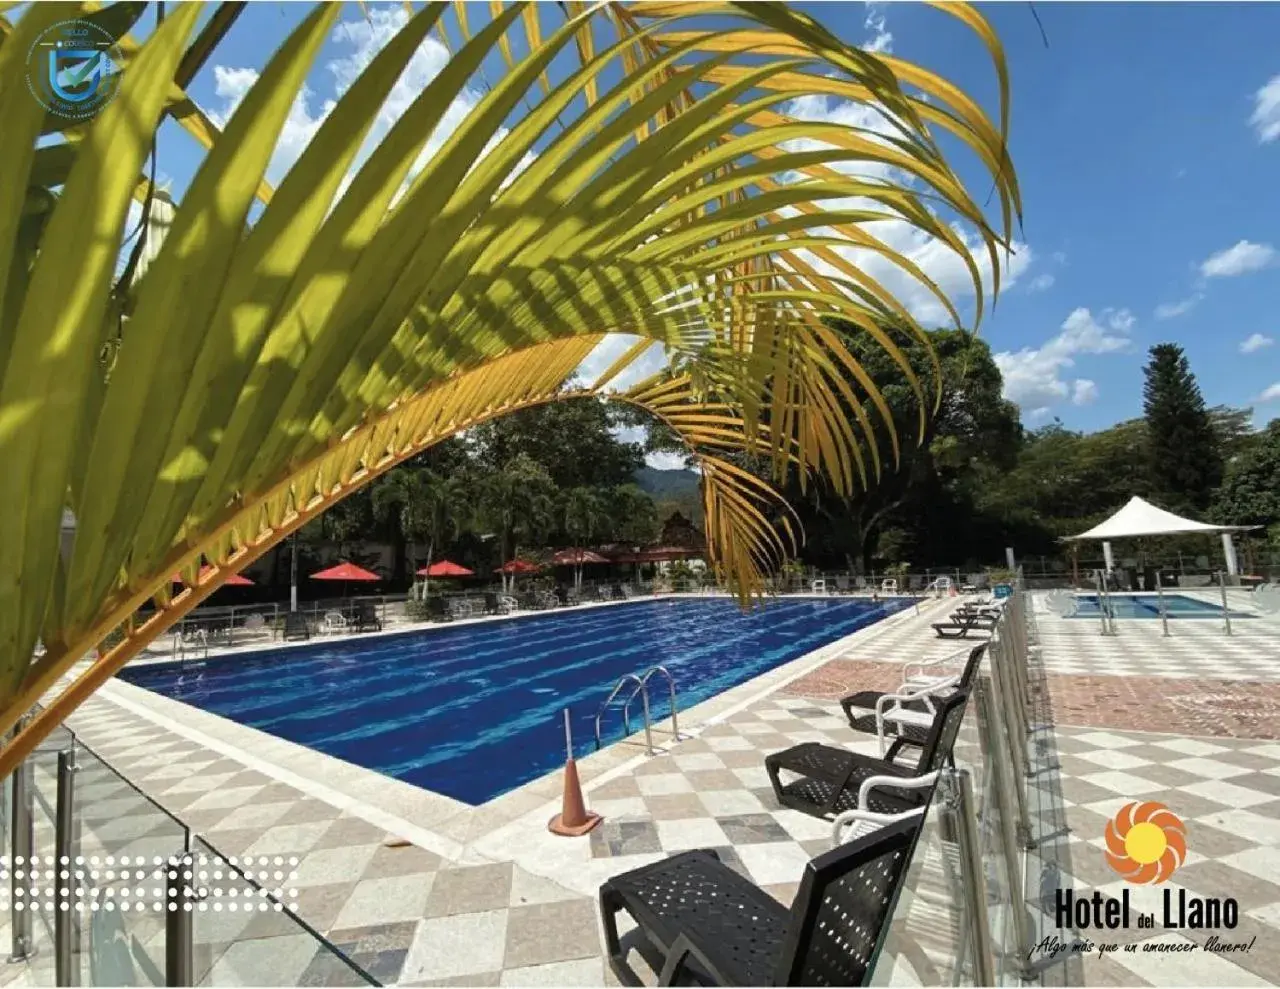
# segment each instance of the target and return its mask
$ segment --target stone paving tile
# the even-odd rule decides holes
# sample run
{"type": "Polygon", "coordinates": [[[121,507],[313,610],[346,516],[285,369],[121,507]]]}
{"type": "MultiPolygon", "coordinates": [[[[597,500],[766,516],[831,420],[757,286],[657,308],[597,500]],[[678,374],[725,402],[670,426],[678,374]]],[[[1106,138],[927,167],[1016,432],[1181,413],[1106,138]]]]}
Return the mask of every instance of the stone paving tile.
{"type": "MultiPolygon", "coordinates": [[[[809,739],[875,754],[875,738],[851,733],[834,701],[855,689],[889,689],[899,684],[906,661],[967,653],[967,644],[933,640],[925,613],[846,653],[821,668],[609,782],[587,786],[587,802],[608,816],[589,838],[572,842],[547,836],[545,808],[477,838],[454,863],[417,846],[388,847],[386,830],[173,734],[97,697],[73,719],[99,751],[166,807],[194,820],[223,851],[298,849],[298,914],[385,985],[616,985],[601,956],[594,892],[603,878],[687,847],[712,847],[726,863],[787,904],[794,895],[806,862],[829,847],[829,824],[779,807],[761,767],[764,754],[809,739]]],[[[1230,677],[1252,665],[1238,657],[1260,641],[1243,635],[1233,652],[1197,661],[1185,644],[1166,660],[1140,658],[1152,674],[1139,681],[1102,672],[1123,669],[1113,640],[1109,659],[1091,644],[1078,670],[1051,656],[1048,700],[1054,704],[1053,745],[1064,771],[1058,780],[1033,779],[1035,800],[1058,800],[1074,831],[1057,842],[1081,891],[1117,885],[1100,849],[1100,831],[1136,785],[1175,809],[1187,822],[1191,855],[1172,881],[1205,896],[1242,895],[1250,927],[1280,945],[1280,792],[1280,748],[1268,704],[1255,705],[1255,721],[1242,720],[1238,698],[1267,699],[1280,678],[1266,675],[1246,684],[1230,677]],[[1130,699],[1141,699],[1156,713],[1139,722],[1130,699]],[[1136,732],[1147,724],[1161,727],[1163,735],[1136,732]]],[[[340,961],[274,915],[251,919],[228,943],[202,948],[204,963],[235,979],[254,965],[258,980],[300,985],[340,984],[345,971],[340,961]]],[[[122,818],[139,814],[136,794],[111,809],[116,783],[86,775],[104,832],[117,848],[164,833],[162,814],[140,831],[122,818]]],[[[1136,984],[1140,976],[1107,958],[1085,969],[1087,984],[1136,984]]],[[[1271,955],[1261,952],[1213,974],[1257,979],[1280,969],[1271,955]]],[[[1041,623],[1042,653],[1077,638],[1056,633],[1041,623]]],[[[977,738],[962,738],[957,758],[973,759],[977,738]]],[[[926,948],[943,934],[908,926],[926,948]]],[[[653,973],[637,962],[637,971],[651,984],[653,973]]]]}

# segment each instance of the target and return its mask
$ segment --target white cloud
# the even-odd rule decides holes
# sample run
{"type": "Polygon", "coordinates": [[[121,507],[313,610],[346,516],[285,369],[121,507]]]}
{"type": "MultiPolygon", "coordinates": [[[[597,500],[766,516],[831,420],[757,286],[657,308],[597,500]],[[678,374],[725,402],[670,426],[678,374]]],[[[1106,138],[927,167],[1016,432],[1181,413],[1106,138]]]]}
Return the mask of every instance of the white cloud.
{"type": "MultiPolygon", "coordinates": [[[[338,23],[331,41],[343,54],[325,64],[337,98],[346,93],[375,56],[406,23],[410,15],[401,7],[368,7],[368,16],[338,23]]],[[[422,41],[388,94],[355,161],[353,171],[363,163],[417,97],[449,62],[449,51],[433,36],[422,41]]],[[[318,129],[337,104],[333,98],[316,104],[316,91],[305,85],[291,108],[267,173],[268,180],[276,184],[299,158],[318,129]]],[[[481,99],[480,91],[465,86],[446,110],[408,176],[411,180],[449,139],[481,99]]],[[[255,69],[214,66],[215,92],[223,101],[208,112],[214,121],[223,127],[259,75],[255,69]]],[[[502,127],[481,154],[481,159],[509,132],[502,127]]],[[[527,154],[508,179],[521,172],[534,158],[527,154]]],[[[339,192],[345,191],[350,174],[339,192]]]]}
{"type": "Polygon", "coordinates": [[[886,17],[881,3],[868,2],[864,26],[873,36],[862,47],[867,51],[888,53],[892,51],[893,35],[887,29],[886,17]]]}
{"type": "Polygon", "coordinates": [[[1276,382],[1264,390],[1256,401],[1262,402],[1280,400],[1280,382],[1276,382]]]}
{"type": "Polygon", "coordinates": [[[1046,290],[1051,287],[1055,282],[1055,278],[1052,274],[1046,273],[1042,273],[1034,278],[1028,285],[1027,292],[1037,292],[1046,290]]]}
{"type": "Polygon", "coordinates": [[[1088,379],[1076,379],[1073,384],[1072,404],[1079,406],[1091,404],[1098,398],[1099,391],[1095,382],[1088,379]]]}
{"type": "Polygon", "coordinates": [[[1155,318],[1159,320],[1165,320],[1185,314],[1195,307],[1203,298],[1203,293],[1196,293],[1189,297],[1176,302],[1159,304],[1154,311],[1155,318]]]}
{"type": "Polygon", "coordinates": [[[1062,373],[1075,366],[1075,356],[1083,354],[1107,354],[1126,350],[1132,345],[1127,333],[1135,321],[1128,309],[1105,309],[1095,318],[1089,309],[1081,307],[1073,311],[1062,324],[1060,332],[1038,348],[1024,348],[1017,352],[1001,352],[994,356],[1004,378],[1004,396],[1029,411],[1030,418],[1046,414],[1052,405],[1068,400],[1078,405],[1088,404],[1098,397],[1096,382],[1085,378],[1070,379],[1062,373]]]}
{"type": "Polygon", "coordinates": [[[1267,143],[1280,138],[1280,73],[1273,77],[1255,93],[1255,108],[1249,120],[1250,125],[1254,128],[1261,143],[1267,143]]]}
{"type": "Polygon", "coordinates": [[[1213,254],[1200,265],[1200,274],[1206,278],[1232,277],[1260,270],[1272,264],[1277,258],[1277,251],[1270,245],[1253,243],[1246,240],[1242,240],[1231,247],[1213,254]]]}
{"type": "MultiPolygon", "coordinates": [[[[964,258],[949,246],[905,220],[891,219],[862,223],[863,229],[883,242],[888,249],[903,256],[923,270],[960,309],[974,294],[973,281],[964,258]]],[[[947,311],[927,287],[880,252],[863,249],[837,248],[840,254],[897,296],[918,320],[927,323],[951,322],[947,311]]],[[[786,113],[799,120],[830,122],[860,129],[862,136],[873,139],[894,132],[893,124],[875,107],[808,95],[791,102],[786,113]]],[[[864,181],[912,185],[914,181],[897,170],[877,163],[836,163],[831,168],[864,181]]],[[[992,262],[977,232],[958,222],[948,223],[976,265],[986,289],[992,286],[992,262]]],[[[1026,271],[1035,257],[1027,244],[1015,241],[1012,255],[1002,254],[1001,288],[1009,290],[1026,271]]],[[[892,209],[875,200],[856,197],[845,200],[823,201],[828,210],[865,209],[893,215],[892,209]]],[[[806,260],[823,274],[835,274],[828,264],[809,255],[806,260]]],[[[822,142],[807,140],[792,142],[796,150],[822,148],[822,142]]]]}
{"type": "Polygon", "coordinates": [[[1274,345],[1274,339],[1261,333],[1256,332],[1240,343],[1239,349],[1242,354],[1250,354],[1270,346],[1274,345]]]}
{"type": "MultiPolygon", "coordinates": [[[[632,334],[609,334],[587,357],[574,374],[581,385],[590,384],[606,371],[630,348],[642,339],[632,334]]],[[[648,350],[608,383],[608,391],[624,390],[660,371],[667,363],[666,347],[655,341],[648,350]]]]}
{"type": "Polygon", "coordinates": [[[1120,333],[1126,333],[1136,324],[1136,319],[1128,308],[1113,309],[1107,308],[1102,311],[1101,316],[1109,328],[1120,333]]]}

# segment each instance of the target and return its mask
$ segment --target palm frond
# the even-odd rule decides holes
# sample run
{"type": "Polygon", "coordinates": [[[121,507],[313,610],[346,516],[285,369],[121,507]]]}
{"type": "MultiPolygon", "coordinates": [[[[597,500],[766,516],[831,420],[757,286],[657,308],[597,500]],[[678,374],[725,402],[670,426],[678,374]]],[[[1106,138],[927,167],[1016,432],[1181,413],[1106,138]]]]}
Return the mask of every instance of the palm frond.
{"type": "Polygon", "coordinates": [[[89,650],[120,628],[122,638],[0,755],[0,776],[121,664],[238,569],[338,500],[427,445],[510,410],[597,391],[565,389],[576,368],[606,334],[630,334],[642,341],[598,380],[601,389],[649,346],[663,346],[680,373],[618,396],[665,419],[701,458],[711,555],[718,573],[746,599],[794,546],[795,532],[771,485],[821,472],[843,493],[877,475],[874,416],[894,427],[883,397],[828,320],[835,316],[884,345],[921,398],[925,389],[883,329],[891,322],[918,330],[900,300],[848,259],[847,250],[873,250],[950,302],[917,266],[866,231],[867,221],[896,218],[964,255],[980,299],[988,287],[938,205],[973,224],[992,256],[1007,243],[1018,192],[1004,147],[1006,76],[998,44],[977,12],[946,6],[991,47],[1002,94],[999,126],[946,80],[901,60],[859,51],[782,4],[567,4],[562,8],[492,5],[483,24],[460,2],[415,12],[342,97],[275,190],[264,185],[279,134],[339,8],[322,4],[285,40],[221,133],[191,109],[177,73],[208,56],[218,30],[189,43],[200,5],[181,4],[143,44],[130,43],[119,93],[97,118],[67,136],[71,151],[35,151],[46,117],[22,91],[24,46],[57,11],[33,4],[0,47],[0,112],[12,152],[0,157],[0,498],[0,537],[10,568],[0,573],[0,732],[89,650]],[[111,292],[111,273],[154,131],[165,112],[176,114],[209,148],[154,257],[132,286],[125,310],[111,292]],[[447,37],[446,9],[458,28],[451,58],[356,168],[360,149],[401,71],[427,36],[447,37]],[[817,94],[879,106],[893,125],[888,136],[790,120],[787,104],[817,94]],[[992,172],[1004,224],[993,229],[937,147],[933,126],[957,134],[992,172]],[[506,66],[444,142],[445,112],[497,58],[506,66]],[[901,181],[870,181],[849,170],[863,161],[896,169],[901,181]],[[52,203],[26,191],[56,172],[63,184],[52,203]],[[63,508],[78,520],[69,554],[59,551],[63,508]],[[108,374],[96,359],[108,334],[122,341],[108,374]],[[172,596],[168,577],[178,569],[190,585],[172,596]],[[133,615],[150,598],[158,610],[144,623],[133,615]],[[48,652],[31,662],[37,635],[48,652]],[[420,168],[423,148],[441,146],[420,168]]]}

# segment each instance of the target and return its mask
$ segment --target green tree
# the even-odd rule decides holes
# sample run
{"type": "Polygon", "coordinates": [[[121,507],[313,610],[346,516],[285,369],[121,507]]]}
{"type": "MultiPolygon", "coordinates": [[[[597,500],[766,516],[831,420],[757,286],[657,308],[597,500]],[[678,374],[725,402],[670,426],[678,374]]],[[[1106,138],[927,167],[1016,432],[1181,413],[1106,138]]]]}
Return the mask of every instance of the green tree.
{"type": "MultiPolygon", "coordinates": [[[[967,512],[978,463],[998,472],[1014,467],[1022,435],[1016,407],[1001,396],[1002,378],[987,344],[969,333],[941,329],[928,334],[941,371],[941,399],[935,412],[932,403],[933,364],[925,344],[902,331],[893,336],[926,390],[925,429],[920,437],[920,401],[894,360],[867,335],[837,321],[847,345],[880,390],[890,408],[900,452],[895,466],[888,428],[875,410],[868,408],[882,465],[880,477],[868,476],[868,488],[848,502],[831,496],[821,483],[814,486],[813,494],[797,503],[796,491],[789,492],[808,533],[806,557],[834,557],[845,565],[870,569],[879,533],[891,525],[907,531],[899,537],[924,559],[937,559],[963,551],[939,544],[943,535],[950,543],[967,531],[938,509],[942,495],[967,512]]],[[[849,384],[858,398],[865,402],[865,388],[852,379],[849,384]]],[[[868,474],[873,470],[868,452],[868,474]]]]}
{"type": "Polygon", "coordinates": [[[527,455],[520,453],[498,470],[483,476],[477,488],[477,513],[482,522],[497,538],[500,560],[503,565],[518,556],[520,545],[536,542],[545,536],[555,525],[555,486],[545,468],[527,455]]]}
{"type": "Polygon", "coordinates": [[[392,581],[401,585],[406,579],[406,548],[414,530],[419,527],[418,513],[424,499],[422,472],[400,467],[392,470],[377,479],[371,487],[371,505],[375,521],[382,525],[392,545],[393,559],[392,581]]]}
{"type": "Polygon", "coordinates": [[[610,490],[607,497],[609,522],[608,527],[608,536],[611,541],[630,546],[641,546],[652,542],[657,538],[660,527],[657,507],[651,496],[633,484],[625,484],[610,490]]]}
{"type": "Polygon", "coordinates": [[[1170,509],[1203,511],[1208,506],[1214,490],[1222,479],[1223,467],[1219,438],[1182,348],[1176,344],[1164,343],[1151,347],[1149,360],[1144,370],[1144,415],[1147,428],[1147,466],[1154,495],[1170,509]]]}
{"type": "MultiPolygon", "coordinates": [[[[579,486],[563,492],[560,499],[560,523],[572,547],[579,548],[591,541],[597,536],[607,519],[607,507],[603,497],[596,489],[579,486]]],[[[582,567],[580,563],[575,566],[574,586],[581,586],[582,567]]]]}
{"type": "Polygon", "coordinates": [[[483,470],[499,470],[519,453],[540,464],[555,487],[566,490],[579,487],[604,488],[630,483],[643,463],[643,452],[640,444],[620,441],[614,431],[624,423],[617,408],[602,400],[577,399],[530,408],[486,423],[474,430],[472,438],[475,463],[483,470]]]}
{"type": "Polygon", "coordinates": [[[1270,527],[1280,522],[1280,419],[1276,419],[1261,433],[1248,449],[1227,466],[1222,484],[1214,496],[1212,511],[1214,521],[1228,525],[1256,525],[1270,527]]]}

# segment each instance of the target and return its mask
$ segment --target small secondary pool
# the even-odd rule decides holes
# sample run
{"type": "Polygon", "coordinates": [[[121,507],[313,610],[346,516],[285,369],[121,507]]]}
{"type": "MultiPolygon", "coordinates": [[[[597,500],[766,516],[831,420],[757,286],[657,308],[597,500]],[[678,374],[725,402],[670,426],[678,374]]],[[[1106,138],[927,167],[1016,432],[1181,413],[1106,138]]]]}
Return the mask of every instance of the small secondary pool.
{"type": "MultiPolygon", "coordinates": [[[[1157,619],[1161,616],[1158,594],[1134,594],[1114,593],[1107,596],[1112,616],[1116,618],[1157,619]]],[[[1223,607],[1190,596],[1177,594],[1164,594],[1165,613],[1171,619],[1188,619],[1223,618],[1223,607]]],[[[1074,618],[1098,618],[1100,613],[1098,595],[1076,595],[1078,606],[1074,618]]],[[[1249,618],[1249,615],[1231,612],[1230,618],[1249,618]]]]}
{"type": "MultiPolygon", "coordinates": [[[[594,717],[618,678],[662,663],[675,676],[681,711],[914,604],[911,600],[773,599],[763,608],[744,614],[732,600],[657,600],[376,637],[348,639],[244,655],[127,668],[118,675],[126,681],[299,744],[477,806],[564,764],[563,708],[570,708],[577,755],[594,750],[594,717]]],[[[660,675],[649,681],[655,722],[670,713],[666,682],[660,675]]],[[[611,710],[604,719],[606,741],[622,737],[621,712],[611,710]]],[[[631,707],[633,730],[643,724],[639,698],[631,707]]]]}

